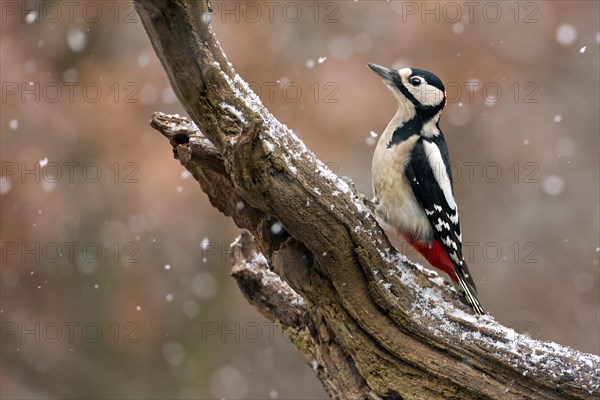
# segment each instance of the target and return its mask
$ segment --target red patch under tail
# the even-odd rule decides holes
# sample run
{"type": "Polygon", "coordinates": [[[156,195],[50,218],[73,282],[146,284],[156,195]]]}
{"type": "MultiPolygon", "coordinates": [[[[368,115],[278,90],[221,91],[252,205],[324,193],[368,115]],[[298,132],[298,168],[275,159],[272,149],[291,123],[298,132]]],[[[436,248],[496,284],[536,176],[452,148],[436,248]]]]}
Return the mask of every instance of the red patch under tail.
{"type": "Polygon", "coordinates": [[[404,234],[402,235],[409,244],[415,248],[419,253],[423,255],[428,262],[434,267],[448,274],[452,281],[456,283],[459,281],[455,271],[455,267],[452,261],[449,257],[442,243],[438,240],[434,240],[431,244],[413,239],[411,235],[404,234]]]}

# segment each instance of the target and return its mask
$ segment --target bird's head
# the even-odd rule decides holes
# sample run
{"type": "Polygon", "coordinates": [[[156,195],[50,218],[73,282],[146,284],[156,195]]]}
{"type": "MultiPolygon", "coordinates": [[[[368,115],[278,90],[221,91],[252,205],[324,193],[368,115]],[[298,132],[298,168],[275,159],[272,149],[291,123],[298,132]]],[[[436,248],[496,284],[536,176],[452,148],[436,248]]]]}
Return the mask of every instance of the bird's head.
{"type": "Polygon", "coordinates": [[[383,81],[391,90],[401,104],[411,103],[417,111],[421,110],[434,111],[439,112],[444,108],[446,101],[446,95],[444,86],[440,79],[434,74],[425,70],[409,68],[402,68],[398,70],[383,67],[369,62],[368,67],[378,74],[383,81]]]}

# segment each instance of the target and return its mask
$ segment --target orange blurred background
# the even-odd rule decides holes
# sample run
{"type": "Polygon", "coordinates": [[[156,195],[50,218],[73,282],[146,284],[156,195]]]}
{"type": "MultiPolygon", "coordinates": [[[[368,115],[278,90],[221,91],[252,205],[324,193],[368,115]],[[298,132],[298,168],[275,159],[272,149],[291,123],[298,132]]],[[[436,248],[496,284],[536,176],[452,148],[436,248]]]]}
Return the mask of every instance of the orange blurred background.
{"type": "MultiPolygon", "coordinates": [[[[35,2],[3,1],[1,11],[1,246],[2,396],[14,398],[241,398],[320,399],[326,396],[313,372],[274,326],[245,302],[229,274],[228,248],[240,230],[211,206],[197,184],[173,157],[169,143],[147,124],[153,111],[183,114],[131,3],[114,1],[35,2]]],[[[440,122],[450,149],[467,259],[475,276],[483,305],[502,323],[537,339],[554,341],[587,352],[600,354],[600,183],[599,2],[555,1],[551,2],[213,1],[212,25],[235,70],[252,85],[275,116],[288,125],[334,172],[352,178],[359,190],[370,196],[370,162],[377,134],[382,132],[395,111],[395,101],[379,79],[365,66],[368,61],[391,67],[410,66],[431,70],[445,82],[450,100],[440,122]]],[[[394,243],[414,261],[426,262],[395,238],[394,243]]]]}

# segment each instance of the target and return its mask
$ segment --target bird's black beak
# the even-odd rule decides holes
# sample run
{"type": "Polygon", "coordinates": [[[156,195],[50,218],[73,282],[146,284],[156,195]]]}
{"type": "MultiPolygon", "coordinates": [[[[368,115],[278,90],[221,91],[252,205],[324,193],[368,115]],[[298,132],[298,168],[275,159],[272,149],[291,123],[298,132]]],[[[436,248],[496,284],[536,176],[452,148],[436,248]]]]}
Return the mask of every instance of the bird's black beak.
{"type": "Polygon", "coordinates": [[[367,66],[383,79],[385,81],[391,83],[393,82],[396,77],[396,80],[399,76],[397,71],[393,69],[383,67],[379,65],[371,63],[368,63],[367,66]]]}

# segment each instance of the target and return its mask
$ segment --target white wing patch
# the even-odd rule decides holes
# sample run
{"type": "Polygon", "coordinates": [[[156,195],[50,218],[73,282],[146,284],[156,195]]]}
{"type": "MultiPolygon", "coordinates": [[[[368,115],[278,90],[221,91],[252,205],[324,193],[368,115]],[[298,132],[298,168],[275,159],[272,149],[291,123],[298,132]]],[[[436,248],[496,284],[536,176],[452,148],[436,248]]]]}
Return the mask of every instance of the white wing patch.
{"type": "Polygon", "coordinates": [[[462,261],[460,260],[459,259],[456,253],[457,252],[454,252],[450,254],[450,256],[457,264],[462,265],[462,261]]]}
{"type": "Polygon", "coordinates": [[[459,221],[458,212],[455,212],[455,213],[451,215],[451,214],[446,213],[447,216],[453,224],[458,224],[459,221]]]}
{"type": "Polygon", "coordinates": [[[450,231],[450,225],[446,222],[444,221],[440,218],[439,217],[436,225],[435,223],[435,227],[438,232],[442,232],[444,227],[447,231],[450,231]]]}
{"type": "Polygon", "coordinates": [[[439,186],[442,190],[447,203],[454,210],[458,209],[452,192],[452,190],[450,178],[440,151],[437,145],[424,139],[423,144],[425,153],[436,180],[439,186]]]}
{"type": "Polygon", "coordinates": [[[458,250],[456,243],[449,237],[451,236],[446,236],[446,238],[444,239],[442,239],[442,241],[446,246],[454,248],[456,250],[458,250]]]}

